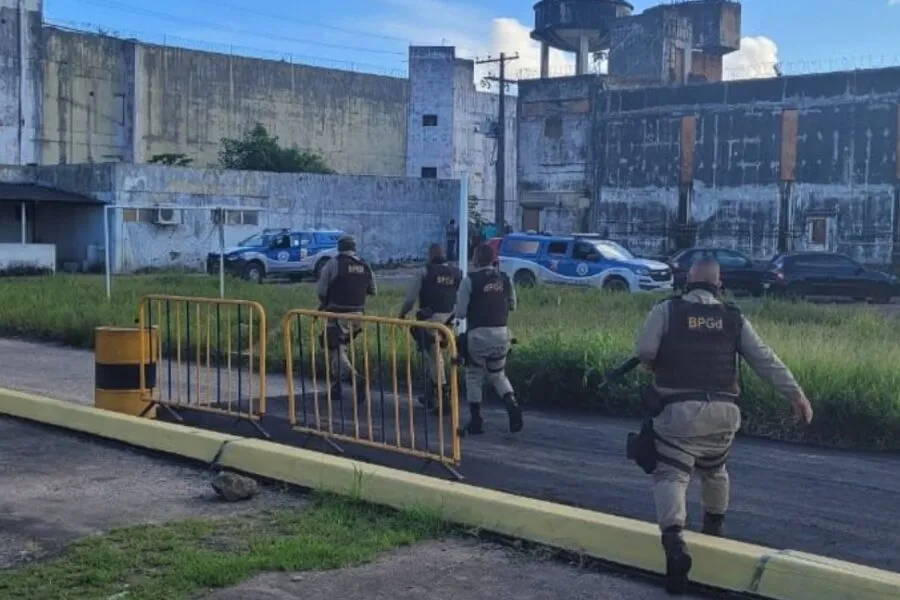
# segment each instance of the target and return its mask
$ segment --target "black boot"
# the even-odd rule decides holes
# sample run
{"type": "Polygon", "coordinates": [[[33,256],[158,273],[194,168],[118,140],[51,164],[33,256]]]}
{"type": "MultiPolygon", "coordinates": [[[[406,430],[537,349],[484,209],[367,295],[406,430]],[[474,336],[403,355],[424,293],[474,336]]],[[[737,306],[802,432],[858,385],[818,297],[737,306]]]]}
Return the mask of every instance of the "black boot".
{"type": "Polygon", "coordinates": [[[419,396],[418,400],[421,405],[427,410],[432,409],[436,403],[435,401],[436,397],[436,390],[434,385],[428,382],[423,396],[419,396]]]}
{"type": "Polygon", "coordinates": [[[470,413],[470,421],[465,425],[463,429],[466,434],[479,435],[484,433],[483,424],[483,419],[481,413],[481,403],[469,403],[470,413]]]}
{"type": "Polygon", "coordinates": [[[522,430],[523,424],[522,412],[517,402],[513,393],[508,393],[502,398],[508,413],[510,433],[516,433],[522,430]]]}
{"type": "Polygon", "coordinates": [[[666,571],[665,588],[667,592],[673,595],[680,595],[686,593],[688,581],[688,575],[692,566],[692,559],[682,535],[682,528],[678,526],[672,526],[663,531],[662,542],[666,557],[666,571]]]}
{"type": "Polygon", "coordinates": [[[719,537],[724,537],[725,533],[724,524],[725,515],[706,512],[704,515],[702,530],[703,534],[719,537]]]}

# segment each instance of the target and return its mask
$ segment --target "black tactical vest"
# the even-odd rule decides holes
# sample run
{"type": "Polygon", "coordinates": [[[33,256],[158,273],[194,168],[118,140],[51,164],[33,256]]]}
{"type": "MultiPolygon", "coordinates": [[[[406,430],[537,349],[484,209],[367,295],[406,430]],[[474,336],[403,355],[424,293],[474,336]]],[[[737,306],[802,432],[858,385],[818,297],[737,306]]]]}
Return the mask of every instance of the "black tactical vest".
{"type": "Polygon", "coordinates": [[[742,322],[742,317],[738,308],[731,305],[694,303],[678,298],[669,300],[668,328],[658,351],[654,366],[656,385],[660,387],[734,393],[738,382],[738,355],[742,322]]]}
{"type": "Polygon", "coordinates": [[[509,300],[512,285],[507,275],[495,269],[475,270],[468,275],[472,286],[467,315],[467,323],[468,329],[474,329],[480,327],[504,327],[508,324],[509,300]]]}
{"type": "Polygon", "coordinates": [[[434,313],[453,313],[455,305],[458,287],[461,281],[461,270],[446,263],[431,263],[426,266],[426,274],[421,287],[418,300],[420,308],[429,308],[434,313]]]}
{"type": "Polygon", "coordinates": [[[365,261],[358,257],[340,253],[336,258],[338,269],[338,275],[330,284],[328,295],[327,310],[338,309],[350,311],[361,311],[364,307],[367,294],[372,275],[371,270],[365,261]]]}

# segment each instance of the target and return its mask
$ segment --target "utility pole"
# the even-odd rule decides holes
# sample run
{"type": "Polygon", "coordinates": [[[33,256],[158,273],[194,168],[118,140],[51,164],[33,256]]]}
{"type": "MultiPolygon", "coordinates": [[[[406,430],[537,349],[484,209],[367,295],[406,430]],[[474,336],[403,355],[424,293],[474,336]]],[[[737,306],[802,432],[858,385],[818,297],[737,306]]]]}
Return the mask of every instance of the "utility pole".
{"type": "Polygon", "coordinates": [[[501,236],[505,226],[505,176],[506,108],[506,102],[505,89],[507,84],[516,83],[516,80],[507,80],[505,66],[507,62],[519,59],[518,52],[513,56],[508,56],[504,53],[500,53],[499,58],[476,61],[476,64],[484,64],[499,63],[499,76],[488,76],[484,79],[491,81],[497,81],[499,85],[499,100],[497,142],[497,151],[498,155],[495,167],[496,190],[495,195],[495,221],[501,236]]]}

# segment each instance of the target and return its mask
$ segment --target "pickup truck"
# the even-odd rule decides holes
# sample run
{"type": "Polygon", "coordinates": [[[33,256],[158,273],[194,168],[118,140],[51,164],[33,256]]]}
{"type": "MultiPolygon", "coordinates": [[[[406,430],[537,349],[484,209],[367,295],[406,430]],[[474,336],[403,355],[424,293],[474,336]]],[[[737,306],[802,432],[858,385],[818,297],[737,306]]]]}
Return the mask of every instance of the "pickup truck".
{"type": "MultiPolygon", "coordinates": [[[[334,230],[310,230],[266,229],[261,232],[243,240],[235,246],[224,250],[225,271],[253,282],[260,283],[267,277],[285,277],[298,280],[308,276],[318,277],[326,262],[337,255],[337,242],[345,232],[334,230]]],[[[217,273],[219,269],[219,254],[210,252],[207,257],[207,271],[212,274],[217,273]]]]}
{"type": "Polygon", "coordinates": [[[521,286],[531,286],[537,283],[594,287],[612,291],[638,292],[643,291],[670,291],[674,288],[671,268],[664,263],[636,257],[616,242],[589,235],[556,236],[539,234],[510,234],[503,238],[499,248],[500,269],[512,278],[514,283],[521,286]]]}

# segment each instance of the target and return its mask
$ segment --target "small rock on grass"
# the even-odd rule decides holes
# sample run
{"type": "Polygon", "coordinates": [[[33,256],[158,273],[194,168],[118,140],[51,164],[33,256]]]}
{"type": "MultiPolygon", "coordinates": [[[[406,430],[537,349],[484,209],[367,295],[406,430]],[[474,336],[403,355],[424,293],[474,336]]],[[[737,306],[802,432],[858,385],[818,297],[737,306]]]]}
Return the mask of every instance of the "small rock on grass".
{"type": "Polygon", "coordinates": [[[216,493],[225,500],[229,502],[237,502],[250,499],[257,493],[258,489],[257,482],[251,478],[228,472],[221,471],[212,479],[212,486],[216,493]]]}

